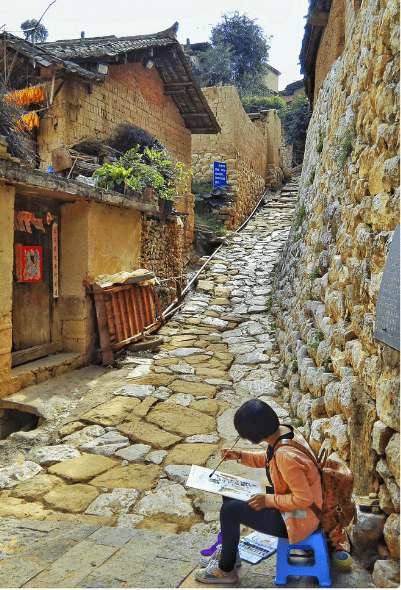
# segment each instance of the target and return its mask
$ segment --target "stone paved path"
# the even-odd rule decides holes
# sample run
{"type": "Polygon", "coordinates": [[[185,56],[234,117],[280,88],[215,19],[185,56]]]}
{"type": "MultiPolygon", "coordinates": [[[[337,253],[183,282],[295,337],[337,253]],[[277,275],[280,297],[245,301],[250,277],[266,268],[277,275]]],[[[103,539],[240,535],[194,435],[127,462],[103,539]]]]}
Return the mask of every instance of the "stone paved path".
{"type": "MultiPolygon", "coordinates": [[[[220,497],[184,487],[191,463],[214,468],[219,459],[219,449],[234,442],[236,435],[232,422],[234,412],[245,400],[258,396],[274,406],[282,419],[292,419],[281,403],[274,327],[265,311],[275,267],[291,226],[296,192],[296,185],[269,200],[240,233],[231,235],[200,276],[196,290],[162,330],[166,341],[156,354],[144,354],[126,359],[117,371],[91,366],[35,387],[28,388],[7,399],[17,407],[32,407],[47,420],[36,431],[15,433],[0,444],[0,457],[4,466],[0,470],[0,515],[2,523],[0,559],[0,587],[198,587],[192,573],[198,562],[199,550],[214,543],[219,526],[220,497]]],[[[239,587],[274,587],[275,556],[255,566],[241,566],[239,587]]],[[[371,585],[369,576],[355,564],[350,575],[333,574],[335,587],[360,587],[371,585]]],[[[264,472],[228,462],[223,470],[264,481],[264,472]]],[[[314,586],[312,579],[294,580],[296,586],[314,586]]]]}

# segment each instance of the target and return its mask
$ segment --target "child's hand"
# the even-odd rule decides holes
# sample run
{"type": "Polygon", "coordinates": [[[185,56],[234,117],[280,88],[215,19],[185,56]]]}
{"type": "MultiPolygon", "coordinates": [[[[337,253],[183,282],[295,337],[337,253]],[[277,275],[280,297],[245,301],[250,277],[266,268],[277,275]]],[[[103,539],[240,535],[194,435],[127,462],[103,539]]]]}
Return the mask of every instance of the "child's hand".
{"type": "Polygon", "coordinates": [[[252,496],[250,500],[247,501],[247,503],[250,507],[256,511],[259,511],[266,507],[266,496],[263,494],[258,494],[253,496],[252,496]]]}
{"type": "Polygon", "coordinates": [[[224,448],[221,450],[221,454],[224,459],[224,461],[233,460],[237,461],[241,456],[242,455],[241,451],[224,448]]]}

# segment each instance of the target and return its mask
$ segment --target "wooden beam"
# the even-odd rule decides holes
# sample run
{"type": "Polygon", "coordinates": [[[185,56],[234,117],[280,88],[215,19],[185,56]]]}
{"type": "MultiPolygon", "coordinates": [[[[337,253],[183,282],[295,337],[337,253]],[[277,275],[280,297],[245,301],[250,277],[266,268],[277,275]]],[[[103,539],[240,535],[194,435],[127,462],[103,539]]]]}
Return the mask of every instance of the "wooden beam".
{"type": "Polygon", "coordinates": [[[164,94],[168,96],[173,96],[182,95],[186,94],[186,89],[184,88],[180,89],[174,90],[164,90],[164,94]]]}
{"type": "Polygon", "coordinates": [[[40,358],[53,354],[62,350],[62,345],[59,343],[46,343],[33,347],[17,351],[11,353],[12,359],[12,367],[34,360],[40,358]]]}
{"type": "Polygon", "coordinates": [[[190,82],[188,82],[166,83],[164,86],[164,90],[167,91],[183,88],[190,87],[194,85],[193,82],[189,81],[190,82]]]}
{"type": "Polygon", "coordinates": [[[214,127],[208,127],[210,128],[205,127],[199,128],[188,127],[191,133],[196,134],[216,134],[216,131],[214,127]]]}

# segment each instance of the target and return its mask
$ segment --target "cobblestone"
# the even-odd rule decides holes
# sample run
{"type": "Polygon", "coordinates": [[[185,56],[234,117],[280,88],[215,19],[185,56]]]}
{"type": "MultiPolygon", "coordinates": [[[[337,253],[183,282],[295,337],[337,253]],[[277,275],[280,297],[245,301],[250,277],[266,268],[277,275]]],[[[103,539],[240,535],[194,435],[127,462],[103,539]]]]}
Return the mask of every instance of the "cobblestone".
{"type": "MultiPolygon", "coordinates": [[[[1,518],[0,587],[201,587],[192,574],[198,563],[200,549],[214,544],[219,527],[219,497],[184,487],[192,462],[214,468],[219,460],[219,448],[233,443],[237,435],[233,425],[233,414],[243,402],[253,397],[261,397],[273,405],[284,420],[288,415],[279,394],[280,384],[273,331],[265,312],[276,262],[286,241],[292,218],[297,188],[294,184],[287,209],[275,208],[281,201],[280,195],[270,198],[240,233],[228,235],[222,248],[202,272],[196,290],[162,329],[164,344],[147,358],[131,355],[117,371],[90,367],[73,372],[74,392],[65,376],[51,380],[62,412],[46,410],[46,402],[51,406],[51,394],[40,400],[40,385],[23,391],[24,403],[40,403],[44,416],[51,416],[33,437],[14,436],[0,444],[0,456],[6,469],[3,490],[0,494],[0,512],[5,507],[8,518],[1,518]],[[66,513],[72,506],[62,506],[64,492],[78,481],[99,495],[76,514],[66,513]],[[58,502],[50,511],[46,506],[34,478],[46,479],[51,472],[56,474],[55,482],[58,502]],[[22,472],[33,484],[21,499],[10,498],[14,470],[16,479],[22,472]],[[58,449],[67,445],[83,455],[69,460],[60,454],[51,453],[43,460],[40,452],[43,444],[58,449]],[[31,512],[43,520],[21,518],[21,504],[44,508],[31,512]],[[69,465],[89,461],[93,472],[70,473],[69,465]],[[87,453],[104,453],[108,458],[87,453]]],[[[254,567],[244,562],[239,573],[239,587],[274,587],[275,559],[274,555],[254,567]]],[[[351,575],[333,573],[333,587],[373,587],[369,576],[355,561],[351,575]]],[[[225,472],[265,481],[264,475],[241,465],[226,463],[225,472]]],[[[298,578],[288,587],[317,587],[311,578],[298,578]]]]}

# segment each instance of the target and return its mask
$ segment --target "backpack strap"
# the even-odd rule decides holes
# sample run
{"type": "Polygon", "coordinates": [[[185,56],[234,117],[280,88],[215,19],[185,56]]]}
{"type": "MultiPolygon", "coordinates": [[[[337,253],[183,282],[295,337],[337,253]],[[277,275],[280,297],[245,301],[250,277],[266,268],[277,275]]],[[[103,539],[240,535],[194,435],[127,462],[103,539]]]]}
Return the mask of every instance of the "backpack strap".
{"type": "MultiPolygon", "coordinates": [[[[308,449],[303,445],[292,439],[285,443],[284,440],[277,439],[273,447],[274,450],[284,445],[289,445],[294,447],[305,454],[314,463],[318,470],[321,476],[321,468],[313,452],[308,449]]],[[[314,513],[320,522],[322,520],[323,514],[322,510],[317,506],[314,501],[309,507],[314,513]]]]}

